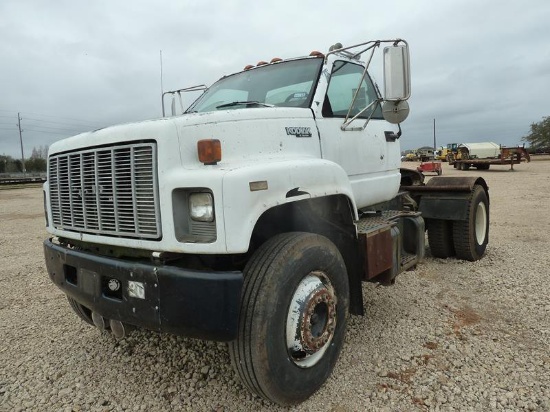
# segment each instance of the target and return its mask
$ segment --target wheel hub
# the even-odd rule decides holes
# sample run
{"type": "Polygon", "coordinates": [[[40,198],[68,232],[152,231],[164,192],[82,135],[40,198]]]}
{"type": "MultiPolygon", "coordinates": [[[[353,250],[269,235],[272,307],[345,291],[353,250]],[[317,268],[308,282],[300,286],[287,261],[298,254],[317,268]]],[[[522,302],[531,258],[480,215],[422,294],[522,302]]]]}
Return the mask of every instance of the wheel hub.
{"type": "Polygon", "coordinates": [[[287,318],[287,346],[290,358],[296,365],[306,368],[314,365],[320,360],[331,342],[336,325],[336,305],[337,301],[334,290],[327,276],[322,272],[316,271],[309,274],[300,282],[292,298],[287,318]]]}

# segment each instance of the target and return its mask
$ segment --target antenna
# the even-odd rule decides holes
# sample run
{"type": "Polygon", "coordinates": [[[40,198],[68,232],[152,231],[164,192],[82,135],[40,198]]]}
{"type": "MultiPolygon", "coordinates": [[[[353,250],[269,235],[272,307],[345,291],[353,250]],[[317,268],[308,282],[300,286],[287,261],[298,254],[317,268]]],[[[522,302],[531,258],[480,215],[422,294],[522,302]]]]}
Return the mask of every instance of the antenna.
{"type": "MultiPolygon", "coordinates": [[[[162,50],[160,50],[160,78],[161,96],[162,101],[164,96],[163,85],[163,73],[162,50]]],[[[164,115],[164,109],[163,111],[163,117],[164,115]]],[[[162,103],[164,103],[163,100],[162,103]]]]}

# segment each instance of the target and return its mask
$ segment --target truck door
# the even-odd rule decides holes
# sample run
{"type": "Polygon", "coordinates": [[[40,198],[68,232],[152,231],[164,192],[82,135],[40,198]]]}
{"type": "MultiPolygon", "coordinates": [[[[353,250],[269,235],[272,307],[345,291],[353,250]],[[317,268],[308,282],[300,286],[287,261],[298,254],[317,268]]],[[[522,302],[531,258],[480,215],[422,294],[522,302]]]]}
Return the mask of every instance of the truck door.
{"type": "Polygon", "coordinates": [[[350,119],[379,98],[373,83],[368,75],[362,80],[364,67],[352,62],[336,60],[333,64],[325,97],[321,112],[317,117],[323,158],[336,162],[345,170],[349,177],[357,204],[361,207],[391,199],[395,194],[399,185],[398,170],[400,163],[398,142],[386,142],[385,131],[393,129],[383,118],[380,104],[375,103],[345,128],[342,127],[356,92],[358,96],[353,103],[350,119]],[[364,126],[368,116],[372,116],[366,128],[364,126]],[[393,169],[396,173],[387,173],[393,169]]]}

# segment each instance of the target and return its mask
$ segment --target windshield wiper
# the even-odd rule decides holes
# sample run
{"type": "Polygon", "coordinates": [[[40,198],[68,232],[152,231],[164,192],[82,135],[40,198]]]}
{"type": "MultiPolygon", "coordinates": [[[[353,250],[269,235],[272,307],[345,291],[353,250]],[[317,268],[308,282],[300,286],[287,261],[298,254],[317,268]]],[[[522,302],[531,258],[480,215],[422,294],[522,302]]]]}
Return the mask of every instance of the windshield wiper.
{"type": "Polygon", "coordinates": [[[247,105],[245,106],[254,105],[266,107],[274,107],[274,105],[264,103],[257,101],[234,101],[234,102],[223,104],[215,107],[217,109],[229,107],[240,105],[247,105]]]}

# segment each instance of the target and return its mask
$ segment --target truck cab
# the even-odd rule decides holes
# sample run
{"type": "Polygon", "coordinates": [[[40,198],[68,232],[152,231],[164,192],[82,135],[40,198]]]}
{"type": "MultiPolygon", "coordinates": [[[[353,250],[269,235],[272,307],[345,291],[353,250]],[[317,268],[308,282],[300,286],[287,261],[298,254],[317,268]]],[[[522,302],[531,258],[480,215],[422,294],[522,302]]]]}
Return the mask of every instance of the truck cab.
{"type": "Polygon", "coordinates": [[[487,184],[481,179],[434,178],[424,185],[422,174],[400,169],[400,124],[407,117],[410,92],[409,50],[405,40],[374,40],[347,47],[337,43],[325,53],[315,52],[303,57],[264,61],[218,80],[182,113],[174,116],[101,129],[60,141],[50,147],[44,196],[48,232],[52,236],[43,243],[49,277],[67,296],[71,308],[84,321],[121,338],[133,327],[203,339],[227,341],[235,371],[249,390],[282,406],[301,402],[317,390],[330,375],[342,347],[348,313],[363,314],[362,281],[392,284],[398,274],[416,265],[424,256],[426,227],[432,256],[477,260],[483,256],[488,239],[489,200],[487,184]],[[382,94],[367,70],[376,50],[382,50],[384,83],[382,94]]]}

